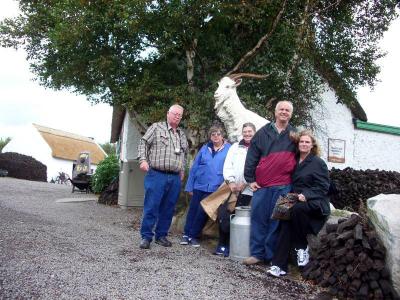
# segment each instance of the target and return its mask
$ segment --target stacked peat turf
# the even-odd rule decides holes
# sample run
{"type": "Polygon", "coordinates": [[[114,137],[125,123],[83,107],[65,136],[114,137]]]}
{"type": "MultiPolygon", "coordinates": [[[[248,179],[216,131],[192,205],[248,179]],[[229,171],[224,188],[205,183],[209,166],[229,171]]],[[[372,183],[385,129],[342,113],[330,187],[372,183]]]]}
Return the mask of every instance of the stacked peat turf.
{"type": "Polygon", "coordinates": [[[331,197],[331,201],[335,208],[340,209],[345,209],[358,212],[361,203],[366,204],[367,199],[383,193],[384,194],[400,194],[400,173],[392,171],[368,170],[356,170],[348,168],[341,170],[333,168],[330,172],[330,177],[336,188],[337,193],[331,197]]]}
{"type": "Polygon", "coordinates": [[[8,170],[8,176],[21,179],[36,181],[47,181],[47,167],[43,164],[32,157],[12,152],[8,152],[4,153],[0,153],[0,169],[8,170]]]}
{"type": "Polygon", "coordinates": [[[114,180],[113,180],[111,184],[102,192],[101,193],[98,200],[99,203],[109,205],[117,205],[118,203],[119,180],[119,177],[118,177],[114,180]]]}
{"type": "Polygon", "coordinates": [[[396,299],[396,293],[393,288],[390,279],[390,274],[388,270],[385,266],[385,249],[374,230],[364,223],[359,215],[353,214],[350,218],[344,219],[340,219],[337,224],[326,224],[326,234],[321,235],[319,249],[310,249],[316,251],[311,257],[310,261],[303,270],[302,274],[305,279],[311,280],[325,287],[329,288],[331,294],[339,298],[374,299],[396,299]]]}

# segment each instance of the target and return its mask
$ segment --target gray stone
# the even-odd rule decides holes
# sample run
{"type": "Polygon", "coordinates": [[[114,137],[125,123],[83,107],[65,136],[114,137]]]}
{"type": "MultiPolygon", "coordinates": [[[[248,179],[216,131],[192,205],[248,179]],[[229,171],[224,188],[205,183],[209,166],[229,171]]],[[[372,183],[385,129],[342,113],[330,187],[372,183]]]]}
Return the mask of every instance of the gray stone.
{"type": "Polygon", "coordinates": [[[381,194],[367,200],[367,213],[371,222],[375,227],[376,231],[383,243],[387,251],[386,264],[391,273],[393,286],[397,293],[400,294],[400,217],[399,219],[400,211],[400,195],[392,194],[385,195],[381,194]]]}

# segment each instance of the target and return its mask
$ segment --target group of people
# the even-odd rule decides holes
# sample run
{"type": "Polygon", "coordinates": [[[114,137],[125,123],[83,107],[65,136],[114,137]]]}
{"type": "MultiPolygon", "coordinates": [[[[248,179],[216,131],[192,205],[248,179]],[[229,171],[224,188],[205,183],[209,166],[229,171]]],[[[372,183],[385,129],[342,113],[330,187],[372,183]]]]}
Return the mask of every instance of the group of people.
{"type": "MultiPolygon", "coordinates": [[[[247,265],[265,262],[272,265],[267,271],[271,276],[279,277],[287,273],[289,255],[292,249],[297,250],[297,262],[300,267],[308,263],[309,257],[307,239],[307,234],[317,234],[322,227],[330,213],[328,192],[330,183],[328,169],[324,161],[319,157],[320,149],[312,132],[305,130],[297,133],[289,123],[293,112],[293,104],[288,101],[279,101],[275,109],[275,121],[264,126],[257,131],[252,123],[243,124],[241,140],[232,145],[224,139],[223,127],[213,125],[209,131],[209,141],[201,147],[193,162],[185,188],[191,197],[183,235],[179,244],[200,247],[198,239],[207,220],[207,215],[200,204],[202,200],[217,190],[225,180],[231,191],[237,195],[237,206],[251,205],[250,256],[242,262],[247,265]],[[271,219],[272,212],[278,198],[290,192],[298,194],[299,201],[290,209],[291,220],[279,221],[271,219]]],[[[188,143],[184,131],[178,127],[183,114],[183,108],[179,105],[172,105],[168,111],[166,121],[154,123],[140,140],[139,149],[139,157],[140,169],[147,172],[144,183],[145,193],[140,249],[149,249],[154,236],[156,244],[168,247],[172,245],[167,236],[184,177],[184,170],[188,149],[188,143]]],[[[214,254],[229,256],[229,233],[220,230],[219,242],[214,254]]]]}
{"type": "MultiPolygon", "coordinates": [[[[217,190],[224,181],[229,185],[231,192],[236,194],[237,198],[236,206],[249,205],[252,195],[252,191],[244,179],[244,166],[246,158],[247,150],[250,146],[250,142],[256,131],[254,124],[250,123],[244,123],[242,130],[242,139],[238,142],[232,145],[224,140],[224,132],[221,126],[212,126],[209,131],[209,137],[210,141],[201,148],[194,161],[190,171],[185,190],[192,195],[184,229],[184,233],[180,242],[181,245],[191,245],[195,247],[200,247],[198,239],[206,222],[208,217],[199,202],[217,190]]],[[[223,231],[220,226],[219,235],[219,242],[214,254],[228,256],[229,254],[229,232],[223,231]]]]}

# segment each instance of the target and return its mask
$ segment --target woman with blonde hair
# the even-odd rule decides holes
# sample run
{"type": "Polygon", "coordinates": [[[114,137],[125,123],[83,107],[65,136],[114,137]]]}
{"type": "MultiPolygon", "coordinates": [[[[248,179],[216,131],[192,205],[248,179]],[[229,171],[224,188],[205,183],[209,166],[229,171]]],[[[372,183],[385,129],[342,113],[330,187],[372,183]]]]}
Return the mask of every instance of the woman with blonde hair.
{"type": "Polygon", "coordinates": [[[325,223],[330,213],[330,209],[328,193],[330,184],[328,168],[326,164],[319,156],[321,151],[316,139],[311,131],[307,130],[303,130],[295,136],[295,142],[297,146],[297,162],[295,170],[292,176],[292,180],[293,192],[298,195],[298,201],[290,210],[290,220],[286,221],[280,221],[278,229],[278,237],[275,254],[272,260],[272,267],[266,272],[270,275],[278,277],[287,273],[289,253],[293,247],[297,252],[297,263],[299,267],[305,266],[309,260],[309,256],[307,242],[307,234],[317,234],[325,223]]]}

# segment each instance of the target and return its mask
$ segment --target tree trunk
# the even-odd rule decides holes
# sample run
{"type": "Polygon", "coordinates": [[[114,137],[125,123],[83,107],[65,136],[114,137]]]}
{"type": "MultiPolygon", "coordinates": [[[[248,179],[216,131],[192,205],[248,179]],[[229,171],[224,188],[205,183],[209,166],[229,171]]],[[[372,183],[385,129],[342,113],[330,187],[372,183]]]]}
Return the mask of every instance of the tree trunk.
{"type": "Polygon", "coordinates": [[[197,39],[194,39],[192,44],[190,48],[186,50],[186,54],[187,72],[187,76],[188,88],[189,92],[193,93],[195,91],[194,82],[193,84],[194,70],[194,59],[196,55],[195,49],[197,45],[197,39]]]}

